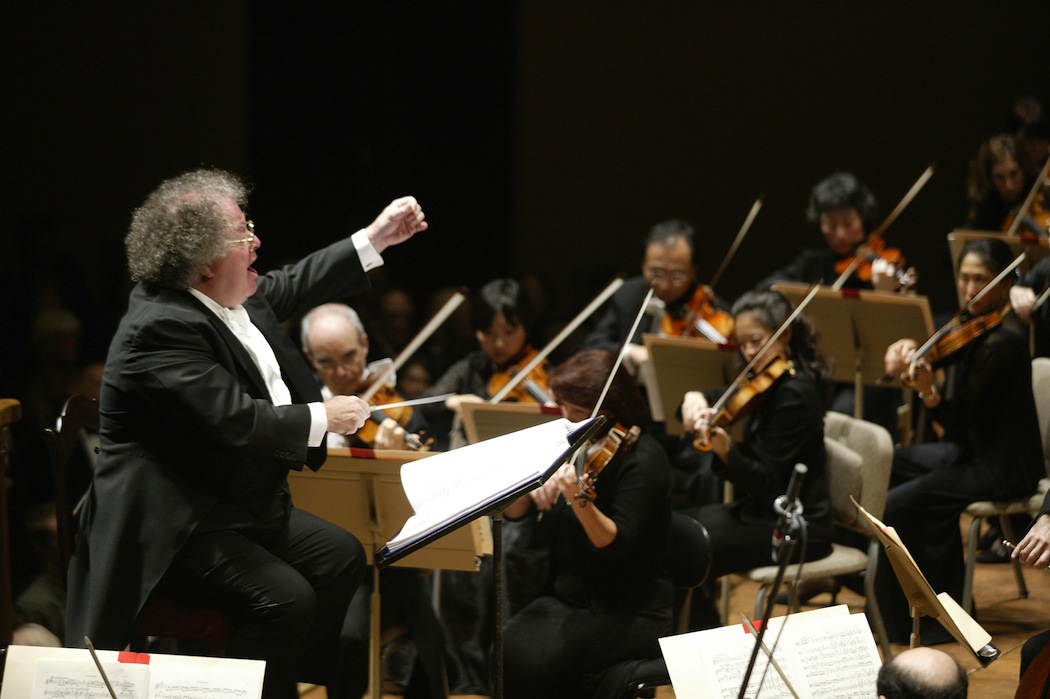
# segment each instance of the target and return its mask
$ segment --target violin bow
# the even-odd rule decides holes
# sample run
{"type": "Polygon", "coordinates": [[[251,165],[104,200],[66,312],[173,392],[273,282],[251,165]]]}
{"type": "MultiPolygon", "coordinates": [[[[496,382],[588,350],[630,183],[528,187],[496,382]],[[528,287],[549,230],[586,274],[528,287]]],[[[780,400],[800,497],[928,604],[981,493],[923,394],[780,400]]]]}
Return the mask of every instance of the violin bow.
{"type": "Polygon", "coordinates": [[[1039,191],[1045,182],[1048,172],[1050,172],[1050,159],[1048,159],[1041,169],[1031,188],[1014,217],[1010,227],[1007,231],[1005,235],[1009,237],[1016,237],[1018,229],[1025,217],[1027,216],[1033,202],[1039,191]]]}
{"type": "Polygon", "coordinates": [[[594,406],[590,418],[596,417],[610,388],[615,375],[622,363],[631,339],[634,335],[644,316],[649,303],[654,293],[654,289],[651,285],[642,302],[634,320],[618,352],[610,373],[594,406]]]}
{"type": "MultiPolygon", "coordinates": [[[[934,172],[934,166],[931,162],[924,171],[882,223],[866,238],[870,239],[881,236],[909,204],[932,176],[934,172]]],[[[858,249],[851,264],[847,267],[831,286],[832,290],[839,291],[860,264],[863,252],[868,250],[866,243],[858,249]]]]}
{"type": "Polygon", "coordinates": [[[361,398],[367,402],[378,390],[395,376],[398,370],[419,348],[447,319],[465,299],[465,295],[457,290],[446,302],[405,348],[398,355],[387,369],[361,394],[361,398]]]}
{"type": "Polygon", "coordinates": [[[726,391],[720,397],[712,407],[713,413],[717,413],[733,395],[732,387],[738,383],[741,377],[746,376],[754,367],[769,347],[773,345],[793,323],[820,289],[820,285],[813,285],[805,297],[766,341],[755,355],[741,371],[726,391]]]}
{"type": "Polygon", "coordinates": [[[716,271],[707,284],[711,287],[714,288],[749,230],[763,204],[763,196],[759,195],[754,202],[747,216],[729,249],[716,271]]]}
{"type": "Polygon", "coordinates": [[[1023,252],[981,289],[957,314],[940,328],[922,345],[915,351],[909,364],[909,374],[913,375],[918,362],[924,357],[943,335],[945,330],[949,328],[953,322],[963,314],[968,311],[1019,266],[1026,259],[1026,253],[1023,252]]]}
{"type": "Polygon", "coordinates": [[[540,351],[512,377],[507,382],[504,387],[491,397],[488,402],[494,404],[501,401],[522,381],[567,337],[598,309],[625,281],[621,278],[616,278],[596,297],[540,351]]]}

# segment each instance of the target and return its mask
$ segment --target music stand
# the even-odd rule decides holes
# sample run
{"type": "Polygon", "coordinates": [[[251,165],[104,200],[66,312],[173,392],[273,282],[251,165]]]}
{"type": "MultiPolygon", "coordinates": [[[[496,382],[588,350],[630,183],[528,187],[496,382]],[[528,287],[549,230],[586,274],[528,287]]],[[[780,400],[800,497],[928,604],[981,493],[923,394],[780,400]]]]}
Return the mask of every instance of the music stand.
{"type": "Polygon", "coordinates": [[[737,356],[736,346],[720,345],[703,339],[691,338],[665,337],[653,334],[643,334],[643,341],[650,355],[648,364],[652,367],[655,380],[650,390],[650,400],[654,399],[654,392],[662,410],[667,433],[671,435],[682,435],[685,428],[676,414],[686,391],[701,390],[726,386],[734,377],[733,364],[737,356]]]}
{"type": "MultiPolygon", "coordinates": [[[[954,278],[958,281],[958,259],[965,244],[974,240],[987,239],[998,239],[1008,244],[1015,259],[1023,252],[1027,255],[1025,259],[1019,266],[1019,273],[1023,275],[1042,259],[1050,254],[1050,240],[1043,238],[1038,239],[1018,236],[1008,236],[1000,232],[963,229],[955,229],[947,235],[952,262],[954,278]]],[[[960,298],[959,303],[963,306],[964,300],[960,298]]]]}
{"type": "Polygon", "coordinates": [[[553,406],[546,406],[533,403],[482,403],[462,403],[461,408],[461,420],[468,443],[472,444],[554,420],[563,417],[560,408],[553,406]]]}
{"type": "MultiPolygon", "coordinates": [[[[381,638],[379,566],[375,566],[375,555],[400,528],[412,512],[400,480],[400,467],[407,462],[431,456],[431,452],[334,448],[329,448],[327,461],[317,473],[289,471],[288,480],[295,505],[347,530],[362,543],[368,564],[373,566],[373,590],[371,598],[370,639],[370,698],[379,699],[382,682],[380,662],[381,638]]],[[[487,518],[482,517],[398,561],[397,566],[428,569],[477,570],[480,564],[480,556],[492,554],[492,534],[487,518]]]]}
{"type": "MultiPolygon", "coordinates": [[[[863,387],[880,385],[885,373],[884,359],[886,347],[899,339],[909,337],[921,340],[931,336],[934,330],[929,302],[926,297],[847,289],[836,291],[822,286],[806,308],[805,313],[819,333],[821,350],[832,362],[832,378],[836,381],[855,384],[855,417],[863,419],[863,387]]],[[[808,285],[780,282],[772,286],[796,305],[812,289],[808,285]]]]}
{"type": "Polygon", "coordinates": [[[982,667],[986,667],[1002,653],[992,642],[992,637],[946,592],[936,594],[896,532],[862,508],[851,495],[851,499],[861,515],[867,520],[876,537],[884,547],[888,559],[909,603],[913,622],[910,644],[912,648],[920,646],[920,620],[923,615],[936,619],[961,644],[970,649],[982,667]]]}

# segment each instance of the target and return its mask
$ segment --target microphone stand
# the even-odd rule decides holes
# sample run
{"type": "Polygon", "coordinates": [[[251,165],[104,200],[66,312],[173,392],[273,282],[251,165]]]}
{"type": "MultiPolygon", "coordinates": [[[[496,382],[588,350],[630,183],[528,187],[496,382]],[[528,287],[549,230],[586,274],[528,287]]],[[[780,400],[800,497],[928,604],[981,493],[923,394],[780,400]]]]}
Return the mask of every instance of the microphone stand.
{"type": "MultiPolygon", "coordinates": [[[[738,699],[744,699],[746,692],[776,600],[776,594],[782,583],[786,568],[794,553],[800,532],[804,530],[803,509],[799,496],[803,480],[808,470],[804,464],[796,464],[789,482],[787,493],[777,498],[773,506],[779,516],[772,538],[773,546],[773,557],[778,569],[761,621],[738,695],[738,699]]],[[[791,610],[788,606],[788,616],[791,610]]]]}

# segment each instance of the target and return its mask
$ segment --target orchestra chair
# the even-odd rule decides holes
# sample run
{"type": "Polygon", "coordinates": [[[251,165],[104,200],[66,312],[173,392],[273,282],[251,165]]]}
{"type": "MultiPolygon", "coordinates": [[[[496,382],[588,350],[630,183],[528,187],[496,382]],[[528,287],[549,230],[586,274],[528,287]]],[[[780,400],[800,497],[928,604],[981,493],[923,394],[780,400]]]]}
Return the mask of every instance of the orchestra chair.
{"type": "MultiPolygon", "coordinates": [[[[132,650],[146,652],[149,637],[172,639],[182,642],[184,652],[205,655],[223,655],[225,646],[235,626],[232,619],[223,612],[153,594],[146,602],[135,622],[130,637],[132,650]]],[[[44,436],[50,457],[54,482],[55,504],[59,549],[64,567],[68,565],[72,553],[76,531],[75,524],[77,507],[81,494],[71,492],[69,466],[74,449],[80,448],[79,431],[85,428],[99,429],[99,403],[91,397],[77,394],[68,399],[55,428],[46,428],[44,436]]]]}
{"type": "Polygon", "coordinates": [[[11,642],[14,628],[13,587],[11,572],[8,499],[7,491],[8,455],[7,447],[10,427],[21,419],[21,403],[13,399],[0,399],[0,648],[6,648],[11,642]]]}
{"type": "MultiPolygon", "coordinates": [[[[998,517],[1004,538],[1014,543],[1018,542],[1010,520],[1010,514],[1036,514],[1042,506],[1044,497],[1050,485],[1050,480],[1043,478],[1039,483],[1036,491],[1016,499],[1005,501],[980,501],[971,503],[964,511],[973,518],[968,531],[966,552],[964,584],[961,603],[964,610],[971,611],[973,598],[972,591],[980,524],[984,517],[998,517]]],[[[1044,464],[1050,476],[1050,461],[1046,458],[1050,453],[1050,358],[1039,357],[1032,360],[1033,391],[1043,447],[1044,464]]],[[[1017,582],[1019,598],[1024,599],[1029,596],[1019,559],[1014,558],[1010,562],[1017,582]]]]}
{"type": "MultiPolygon", "coordinates": [[[[882,426],[839,413],[829,412],[825,416],[825,444],[827,452],[827,471],[836,527],[861,534],[868,539],[867,551],[833,542],[833,551],[824,558],[804,563],[798,581],[862,573],[867,615],[873,627],[885,661],[894,657],[874,589],[875,579],[881,546],[851,500],[851,496],[869,513],[880,519],[883,515],[892,467],[894,445],[890,434],[882,426]]],[[[760,585],[755,601],[754,618],[762,618],[767,595],[777,593],[771,588],[777,577],[778,566],[770,565],[743,572],[744,577],[760,585]]],[[[800,565],[787,565],[783,580],[790,581],[788,589],[791,610],[798,611],[799,603],[796,581],[800,565]]]]}
{"type": "MultiPolygon", "coordinates": [[[[692,589],[704,582],[711,571],[711,539],[706,528],[691,517],[677,512],[671,512],[671,523],[667,533],[667,548],[664,553],[664,564],[671,576],[671,581],[675,588],[692,589]]],[[[663,654],[653,658],[619,661],[606,671],[601,683],[596,688],[594,696],[620,699],[651,698],[655,696],[655,686],[671,686],[671,680],[663,654]]]]}
{"type": "MultiPolygon", "coordinates": [[[[672,512],[664,561],[674,586],[683,589],[691,589],[703,583],[708,576],[711,566],[711,544],[706,528],[698,521],[678,512],[672,512]]],[[[655,658],[619,662],[608,670],[595,696],[611,696],[617,699],[634,699],[638,697],[655,697],[655,687],[669,686],[671,682],[664,659],[661,655],[655,658]]]]}

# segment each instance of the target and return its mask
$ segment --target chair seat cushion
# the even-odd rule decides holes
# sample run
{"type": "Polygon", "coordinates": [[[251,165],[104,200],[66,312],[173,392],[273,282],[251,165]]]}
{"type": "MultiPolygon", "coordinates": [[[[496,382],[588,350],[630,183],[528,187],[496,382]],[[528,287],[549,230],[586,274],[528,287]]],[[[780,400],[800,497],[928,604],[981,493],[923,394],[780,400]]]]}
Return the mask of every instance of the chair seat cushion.
{"type": "Polygon", "coordinates": [[[216,609],[176,600],[160,595],[154,594],[147,601],[135,622],[132,635],[137,637],[146,636],[153,636],[183,640],[199,640],[223,646],[227,643],[235,627],[233,619],[228,615],[216,609]]]}
{"type": "MultiPolygon", "coordinates": [[[[966,507],[965,512],[976,517],[981,517],[1001,515],[1022,514],[1031,512],[1031,506],[1030,501],[1035,495],[1021,499],[1006,501],[980,501],[972,503],[966,507]]],[[[1042,499],[1040,497],[1039,501],[1041,506],[1042,499]]]]}
{"type": "MultiPolygon", "coordinates": [[[[803,579],[841,575],[866,571],[868,560],[866,552],[852,547],[837,544],[833,544],[833,550],[831,554],[819,560],[803,563],[803,579]]],[[[767,586],[775,581],[778,568],[774,565],[753,569],[743,574],[750,580],[767,586]]],[[[786,566],[784,580],[789,581],[794,578],[798,569],[797,564],[786,566]]]]}

